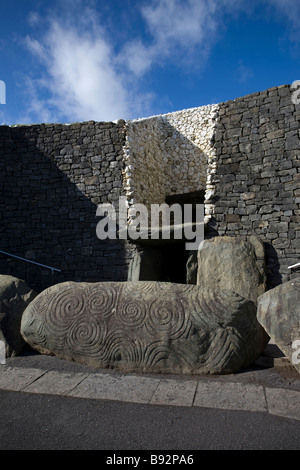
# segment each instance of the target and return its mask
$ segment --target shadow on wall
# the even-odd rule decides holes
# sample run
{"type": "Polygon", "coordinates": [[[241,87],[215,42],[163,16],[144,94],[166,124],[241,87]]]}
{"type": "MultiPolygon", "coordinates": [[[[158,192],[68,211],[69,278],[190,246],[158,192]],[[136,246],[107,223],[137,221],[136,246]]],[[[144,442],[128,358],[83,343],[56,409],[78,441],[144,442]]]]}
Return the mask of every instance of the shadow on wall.
{"type": "MultiPolygon", "coordinates": [[[[1,205],[0,250],[62,270],[61,274],[0,254],[0,274],[9,274],[24,280],[35,290],[40,291],[53,284],[68,280],[94,282],[104,280],[126,280],[124,245],[120,241],[100,241],[96,236],[96,204],[73,183],[67,175],[84,160],[85,168],[82,174],[87,178],[94,175],[90,159],[72,154],[62,157],[59,168],[54,161],[55,155],[60,155],[61,143],[56,144],[52,129],[41,138],[40,125],[13,128],[5,127],[0,128],[0,149],[2,156],[0,163],[1,205]],[[43,143],[36,142],[43,137],[43,143]],[[45,151],[39,150],[43,146],[45,151]]],[[[65,143],[69,143],[67,135],[65,143]]],[[[86,184],[86,194],[88,189],[86,184]]]]}
{"type": "Polygon", "coordinates": [[[210,139],[212,131],[211,109],[203,111],[199,107],[191,110],[186,110],[182,117],[180,111],[169,115],[153,117],[138,121],[129,122],[127,126],[128,140],[126,152],[125,184],[130,208],[136,203],[145,204],[149,209],[151,204],[163,204],[169,196],[182,195],[199,191],[206,191],[207,175],[211,145],[210,139]],[[210,126],[205,133],[205,126],[201,127],[201,122],[205,122],[211,120],[210,126]],[[200,115],[204,112],[206,120],[200,115]],[[172,123],[168,120],[173,120],[176,125],[172,123]],[[180,126],[184,129],[185,134],[181,130],[180,126]]]}
{"type": "MultiPolygon", "coordinates": [[[[206,152],[168,122],[157,117],[134,123],[136,137],[129,142],[133,142],[131,152],[135,156],[130,173],[131,186],[135,189],[131,196],[135,201],[131,206],[133,211],[136,203],[145,204],[148,209],[149,226],[151,222],[151,204],[167,204],[170,209],[169,218],[165,225],[173,225],[174,221],[171,209],[174,204],[181,206],[182,219],[176,224],[184,224],[185,203],[192,207],[192,219],[185,221],[190,223],[200,222],[196,215],[196,204],[211,203],[205,200],[207,171],[209,158],[206,152]],[[141,142],[136,138],[141,134],[141,142]],[[155,185],[159,185],[157,191],[155,185]]],[[[128,280],[132,281],[143,280],[182,283],[197,283],[188,279],[190,271],[187,265],[191,253],[186,248],[186,243],[191,240],[184,237],[185,233],[183,225],[182,230],[182,239],[176,241],[171,235],[170,240],[162,239],[161,234],[159,240],[151,240],[150,233],[147,240],[140,239],[134,244],[136,252],[129,265],[128,280]]]]}
{"type": "Polygon", "coordinates": [[[265,252],[267,271],[267,288],[273,288],[283,283],[283,277],[281,273],[281,267],[277,252],[270,242],[264,242],[265,252]]]}

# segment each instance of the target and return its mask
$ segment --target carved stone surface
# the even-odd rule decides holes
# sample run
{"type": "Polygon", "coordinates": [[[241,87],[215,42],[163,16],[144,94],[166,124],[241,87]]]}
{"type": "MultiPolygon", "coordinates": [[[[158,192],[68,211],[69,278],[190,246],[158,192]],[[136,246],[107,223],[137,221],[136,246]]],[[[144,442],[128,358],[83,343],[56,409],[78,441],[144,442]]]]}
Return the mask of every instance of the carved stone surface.
{"type": "Polygon", "coordinates": [[[276,344],[289,359],[300,374],[300,277],[298,277],[270,290],[258,298],[258,307],[257,316],[258,320],[276,344]]]}
{"type": "Polygon", "coordinates": [[[32,299],[37,295],[23,280],[7,275],[0,275],[0,340],[4,342],[6,357],[15,356],[21,352],[26,344],[20,333],[21,318],[25,309],[32,299]]]}
{"type": "Polygon", "coordinates": [[[204,240],[201,244],[198,251],[198,265],[197,284],[207,288],[222,289],[227,289],[235,291],[240,295],[257,303],[257,297],[263,294],[266,290],[266,279],[265,262],[264,245],[258,238],[251,235],[247,241],[243,240],[238,237],[222,236],[211,239],[204,240]]]}
{"type": "Polygon", "coordinates": [[[197,286],[156,282],[139,281],[141,282],[108,282],[91,284],[68,282],[52,286],[38,295],[22,315],[21,332],[26,341],[34,348],[43,353],[54,354],[62,358],[101,368],[117,368],[124,371],[207,374],[236,372],[252,363],[266,346],[266,334],[256,318],[256,308],[253,302],[249,301],[230,291],[215,291],[197,286]]]}

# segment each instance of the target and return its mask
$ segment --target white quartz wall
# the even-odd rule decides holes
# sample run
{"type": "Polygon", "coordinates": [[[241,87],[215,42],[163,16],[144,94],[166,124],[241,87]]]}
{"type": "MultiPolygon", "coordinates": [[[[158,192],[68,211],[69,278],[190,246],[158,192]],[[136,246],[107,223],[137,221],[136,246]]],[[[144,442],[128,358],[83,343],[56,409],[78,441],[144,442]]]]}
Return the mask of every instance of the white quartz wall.
{"type": "Polygon", "coordinates": [[[206,215],[213,214],[213,206],[209,203],[214,191],[213,176],[216,165],[216,158],[212,140],[218,115],[218,105],[209,105],[133,121],[127,121],[127,136],[124,151],[125,158],[124,183],[129,207],[137,203],[142,203],[149,207],[151,203],[164,203],[166,196],[187,193],[200,190],[206,190],[206,215]]]}

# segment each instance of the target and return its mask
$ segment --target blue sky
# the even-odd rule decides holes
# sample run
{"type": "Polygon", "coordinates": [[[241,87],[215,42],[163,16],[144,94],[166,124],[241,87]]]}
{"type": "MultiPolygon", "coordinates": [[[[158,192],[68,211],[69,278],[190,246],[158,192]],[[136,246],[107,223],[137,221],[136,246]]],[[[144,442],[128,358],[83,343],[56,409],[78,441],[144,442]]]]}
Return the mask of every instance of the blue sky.
{"type": "Polygon", "coordinates": [[[52,122],[75,122],[89,120],[103,121],[138,118],[225,101],[276,86],[288,84],[300,79],[300,0],[193,0],[51,0],[0,0],[0,78],[6,85],[6,104],[0,104],[0,122],[5,124],[52,122]]]}

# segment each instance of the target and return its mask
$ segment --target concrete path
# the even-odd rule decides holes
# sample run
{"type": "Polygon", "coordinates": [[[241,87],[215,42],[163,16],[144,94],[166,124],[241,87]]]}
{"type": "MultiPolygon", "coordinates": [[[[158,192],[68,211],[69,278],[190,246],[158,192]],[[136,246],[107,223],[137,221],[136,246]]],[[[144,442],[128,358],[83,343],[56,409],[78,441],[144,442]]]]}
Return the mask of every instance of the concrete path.
{"type": "MultiPolygon", "coordinates": [[[[229,410],[251,411],[271,414],[296,420],[300,420],[300,381],[297,375],[292,373],[292,379],[280,374],[280,368],[267,373],[267,369],[258,369],[244,374],[235,374],[227,376],[195,377],[174,376],[121,374],[114,371],[95,371],[88,368],[54,358],[46,358],[42,356],[35,356],[35,361],[20,357],[7,360],[6,364],[0,366],[0,390],[23,392],[34,394],[45,394],[101,400],[118,401],[149,405],[171,405],[183,407],[199,407],[229,410]],[[40,366],[31,366],[32,363],[40,366]]],[[[281,363],[291,372],[288,366],[282,357],[281,363]]]]}

